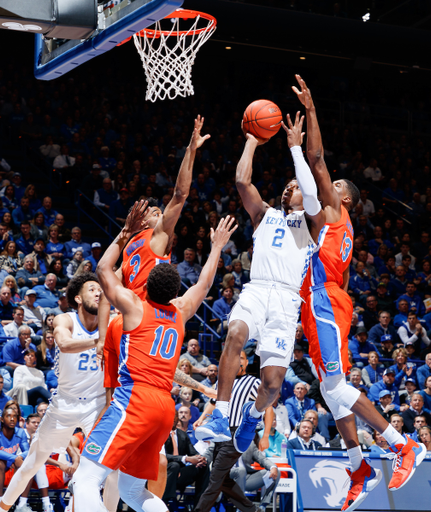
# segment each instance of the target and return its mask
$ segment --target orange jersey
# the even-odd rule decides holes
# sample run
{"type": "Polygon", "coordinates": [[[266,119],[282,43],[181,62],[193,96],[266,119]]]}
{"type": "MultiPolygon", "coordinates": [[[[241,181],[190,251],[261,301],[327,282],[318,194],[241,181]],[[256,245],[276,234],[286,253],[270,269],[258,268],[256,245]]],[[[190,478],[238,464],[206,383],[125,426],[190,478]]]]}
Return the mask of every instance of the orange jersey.
{"type": "Polygon", "coordinates": [[[348,267],[352,258],[353,240],[353,229],[348,212],[342,205],[341,208],[341,217],[338,222],[324,225],[319,234],[318,243],[317,247],[311,259],[309,268],[301,288],[301,295],[305,296],[309,294],[312,287],[329,283],[335,283],[341,288],[343,284],[343,273],[348,267]]]}
{"type": "Polygon", "coordinates": [[[104,388],[114,388],[119,386],[118,377],[118,371],[120,355],[120,346],[123,333],[123,317],[120,313],[109,324],[106,334],[104,349],[104,388]]]}
{"type": "Polygon", "coordinates": [[[170,393],[184,338],[184,327],[181,313],[173,304],[161,305],[148,301],[142,301],[143,309],[143,315],[140,325],[131,331],[123,331],[120,349],[119,382],[122,387],[143,384],[152,386],[170,393]]]}
{"type": "Polygon", "coordinates": [[[147,229],[137,234],[123,250],[123,256],[122,271],[125,287],[132,290],[143,299],[142,295],[143,287],[146,283],[149,274],[153,267],[160,263],[170,263],[170,255],[166,258],[160,257],[153,252],[150,247],[150,243],[154,229],[147,229]]]}

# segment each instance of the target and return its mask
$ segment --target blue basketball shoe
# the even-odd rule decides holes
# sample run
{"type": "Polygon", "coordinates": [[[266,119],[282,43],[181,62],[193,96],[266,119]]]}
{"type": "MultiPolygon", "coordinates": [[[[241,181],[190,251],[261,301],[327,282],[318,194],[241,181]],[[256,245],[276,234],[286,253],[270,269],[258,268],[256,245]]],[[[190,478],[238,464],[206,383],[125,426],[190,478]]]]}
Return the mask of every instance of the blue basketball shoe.
{"type": "Polygon", "coordinates": [[[243,409],[243,415],[242,420],[240,425],[236,431],[233,439],[234,447],[238,452],[243,453],[247,450],[254,438],[255,434],[256,427],[261,420],[261,418],[255,418],[250,415],[250,410],[254,403],[255,402],[251,401],[244,404],[243,409]]]}
{"type": "Polygon", "coordinates": [[[207,441],[218,442],[222,442],[231,441],[232,439],[231,433],[229,427],[229,420],[227,417],[223,417],[222,413],[216,408],[213,412],[211,421],[208,422],[198,427],[195,432],[195,436],[198,440],[207,441]]]}

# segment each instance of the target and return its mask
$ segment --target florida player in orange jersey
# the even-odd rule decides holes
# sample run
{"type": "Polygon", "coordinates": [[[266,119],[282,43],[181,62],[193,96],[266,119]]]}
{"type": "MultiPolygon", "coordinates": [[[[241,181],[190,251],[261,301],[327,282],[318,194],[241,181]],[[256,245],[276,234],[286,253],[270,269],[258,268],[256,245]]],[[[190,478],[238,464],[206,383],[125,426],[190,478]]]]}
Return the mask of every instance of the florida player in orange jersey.
{"type": "Polygon", "coordinates": [[[74,476],[75,501],[77,510],[97,510],[100,506],[99,486],[113,470],[120,469],[118,483],[120,495],[124,502],[135,510],[144,510],[148,512],[166,512],[165,504],[145,488],[146,479],[157,480],[159,452],[171,429],[175,410],[170,391],[184,336],[185,323],[195,314],[212,285],[221,251],[235,229],[232,225],[235,220],[228,217],[221,221],[216,231],[211,233],[212,250],[196,284],[180,298],[175,298],[179,292],[181,280],[175,268],[169,264],[157,265],[150,272],[146,285],[146,300],[142,300],[133,292],[124,287],[112,269],[130,236],[140,229],[145,209],[145,202],[136,202],[121,233],[110,246],[99,263],[97,271],[101,278],[101,285],[107,298],[123,315],[123,333],[121,342],[119,376],[120,387],[116,389],[110,406],[90,435],[83,451],[80,467],[74,476]]]}
{"type": "MultiPolygon", "coordinates": [[[[317,248],[313,255],[301,292],[306,302],[302,309],[302,324],[310,345],[310,354],[319,373],[322,393],[336,421],[337,427],[345,442],[352,467],[348,472],[351,483],[342,511],[351,511],[357,508],[381,479],[381,472],[374,469],[363,459],[357,436],[354,413],[383,435],[395,454],[394,472],[388,487],[394,491],[405,485],[425,456],[426,448],[396,431],[376,410],[366,396],[347,384],[345,376],[350,367],[348,360],[348,336],[352,314],[352,303],[347,293],[349,278],[349,265],[352,257],[353,239],[353,230],[348,213],[359,201],[359,192],[349,180],[339,180],[332,183],[324,159],[324,152],[315,109],[310,92],[302,78],[296,75],[300,89],[292,87],[306,109],[307,127],[307,152],[312,174],[319,189],[322,210],[313,218],[319,230],[317,248]]],[[[299,185],[305,180],[312,179],[310,170],[300,151],[294,161],[299,185]]],[[[284,127],[288,133],[294,129],[288,117],[289,128],[284,127]]]]}

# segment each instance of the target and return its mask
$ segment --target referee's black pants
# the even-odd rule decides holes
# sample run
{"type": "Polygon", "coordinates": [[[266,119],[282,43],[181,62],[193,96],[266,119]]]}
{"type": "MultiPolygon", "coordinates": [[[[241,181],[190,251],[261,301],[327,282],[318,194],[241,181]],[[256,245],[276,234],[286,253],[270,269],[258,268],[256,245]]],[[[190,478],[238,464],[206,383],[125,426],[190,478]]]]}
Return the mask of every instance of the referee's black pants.
{"type": "Polygon", "coordinates": [[[215,444],[213,460],[213,464],[208,485],[201,497],[193,512],[209,512],[215,503],[220,492],[223,492],[237,508],[244,512],[255,512],[257,507],[246,497],[238,484],[230,478],[229,474],[231,469],[242,454],[236,451],[232,440],[225,442],[215,444]]]}

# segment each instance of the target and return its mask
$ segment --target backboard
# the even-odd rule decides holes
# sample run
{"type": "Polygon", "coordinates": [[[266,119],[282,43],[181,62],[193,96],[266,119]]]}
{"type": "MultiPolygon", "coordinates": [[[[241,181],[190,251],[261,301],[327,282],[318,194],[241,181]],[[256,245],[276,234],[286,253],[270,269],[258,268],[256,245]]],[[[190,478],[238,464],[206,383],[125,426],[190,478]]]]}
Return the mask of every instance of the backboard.
{"type": "Polygon", "coordinates": [[[72,40],[53,38],[47,38],[37,33],[35,37],[35,60],[34,73],[36,78],[43,80],[51,80],[59,77],[91,59],[110,50],[129,37],[168,15],[181,6],[184,0],[98,0],[98,20],[96,29],[89,38],[80,40],[72,40]]]}

